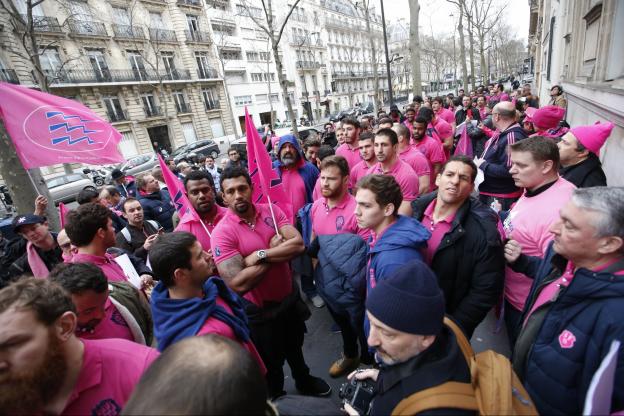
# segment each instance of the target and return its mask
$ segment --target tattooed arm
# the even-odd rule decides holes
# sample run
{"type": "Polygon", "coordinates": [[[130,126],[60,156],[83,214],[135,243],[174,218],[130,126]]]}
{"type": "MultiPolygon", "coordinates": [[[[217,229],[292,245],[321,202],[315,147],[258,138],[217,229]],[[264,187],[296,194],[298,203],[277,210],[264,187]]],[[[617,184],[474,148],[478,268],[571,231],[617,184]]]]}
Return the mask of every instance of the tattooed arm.
{"type": "Polygon", "coordinates": [[[217,265],[220,276],[228,286],[231,289],[241,295],[251,290],[260,283],[270,266],[270,264],[262,263],[247,267],[245,267],[243,258],[239,253],[217,265]]]}

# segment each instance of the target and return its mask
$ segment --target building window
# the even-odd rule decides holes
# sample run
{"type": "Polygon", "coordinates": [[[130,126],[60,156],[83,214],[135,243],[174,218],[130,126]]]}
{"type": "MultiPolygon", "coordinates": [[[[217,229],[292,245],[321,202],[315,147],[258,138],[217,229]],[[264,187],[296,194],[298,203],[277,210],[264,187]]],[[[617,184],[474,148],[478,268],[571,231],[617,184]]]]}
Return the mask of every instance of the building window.
{"type": "Polygon", "coordinates": [[[115,122],[120,121],[127,120],[121,105],[119,98],[116,96],[107,96],[103,98],[103,101],[107,110],[107,114],[111,122],[115,122]]]}
{"type": "Polygon", "coordinates": [[[143,58],[138,51],[128,51],[127,54],[128,58],[135,80],[148,80],[147,73],[145,67],[143,58]]]}
{"type": "Polygon", "coordinates": [[[86,53],[89,60],[92,68],[98,81],[111,81],[111,75],[102,51],[100,50],[87,50],[86,53]]]}
{"type": "Polygon", "coordinates": [[[610,37],[610,42],[609,53],[607,59],[607,63],[606,80],[612,80],[624,77],[624,49],[619,42],[624,38],[624,11],[624,2],[618,0],[615,4],[616,10],[613,19],[613,31],[610,37]]]}
{"type": "Polygon", "coordinates": [[[156,104],[153,94],[146,94],[141,96],[141,98],[146,116],[149,117],[160,115],[160,108],[156,104]]]}
{"type": "Polygon", "coordinates": [[[242,58],[242,54],[240,50],[236,51],[228,50],[221,50],[220,53],[220,57],[225,60],[241,60],[242,58]]]}
{"type": "Polygon", "coordinates": [[[265,104],[268,102],[268,98],[267,94],[259,94],[254,96],[257,104],[265,104]]]}
{"type": "Polygon", "coordinates": [[[270,99],[271,103],[278,103],[279,101],[279,94],[270,94],[270,99]]]}
{"type": "Polygon", "coordinates": [[[216,78],[216,75],[213,70],[209,64],[208,54],[205,52],[196,52],[195,55],[198,68],[198,73],[200,78],[205,79],[212,78],[216,78]]]}
{"type": "Polygon", "coordinates": [[[184,92],[182,90],[178,90],[173,92],[173,96],[176,107],[177,112],[180,113],[191,113],[190,108],[185,98],[184,92]]]}
{"type": "Polygon", "coordinates": [[[219,103],[217,90],[213,88],[203,89],[202,92],[203,99],[205,106],[206,110],[214,110],[219,108],[219,103]]]}
{"type": "Polygon", "coordinates": [[[600,35],[600,24],[601,22],[602,4],[598,4],[591,9],[585,16],[586,26],[583,50],[583,60],[582,64],[581,75],[587,77],[592,77],[594,74],[594,69],[598,52],[598,46],[600,35]]]}
{"type": "Polygon", "coordinates": [[[254,82],[262,82],[275,81],[275,74],[273,73],[251,73],[251,81],[254,82]]]}
{"type": "Polygon", "coordinates": [[[56,48],[48,48],[40,55],[40,59],[41,67],[44,71],[44,72],[52,74],[56,73],[62,67],[60,56],[56,48]]]}
{"type": "Polygon", "coordinates": [[[246,95],[244,96],[236,96],[234,97],[235,105],[238,106],[248,105],[252,103],[252,99],[251,95],[246,95]]]}

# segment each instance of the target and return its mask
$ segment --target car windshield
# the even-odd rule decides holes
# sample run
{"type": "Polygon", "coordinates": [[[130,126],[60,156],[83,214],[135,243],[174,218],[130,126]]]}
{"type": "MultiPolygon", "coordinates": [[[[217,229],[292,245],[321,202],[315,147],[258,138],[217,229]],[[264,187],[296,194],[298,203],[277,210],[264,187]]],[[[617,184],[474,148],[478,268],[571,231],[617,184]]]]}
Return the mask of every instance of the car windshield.
{"type": "Polygon", "coordinates": [[[151,156],[152,155],[142,155],[133,158],[127,161],[120,169],[122,171],[130,169],[144,163],[148,162],[151,156]]]}
{"type": "Polygon", "coordinates": [[[189,149],[189,146],[187,145],[182,145],[173,151],[171,155],[174,156],[176,156],[185,152],[189,149]]]}

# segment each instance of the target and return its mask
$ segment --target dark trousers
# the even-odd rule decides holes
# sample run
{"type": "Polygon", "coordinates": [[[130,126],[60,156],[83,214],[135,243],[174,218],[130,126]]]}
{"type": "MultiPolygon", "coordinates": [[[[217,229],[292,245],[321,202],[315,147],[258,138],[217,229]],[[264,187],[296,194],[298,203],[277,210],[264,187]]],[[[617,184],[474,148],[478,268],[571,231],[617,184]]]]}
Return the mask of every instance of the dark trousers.
{"type": "Polygon", "coordinates": [[[522,315],[522,311],[518,310],[513,306],[505,299],[504,312],[504,318],[511,349],[513,351],[514,347],[519,331],[521,323],[522,315]]]}
{"type": "Polygon", "coordinates": [[[343,352],[346,358],[354,358],[358,357],[358,343],[360,344],[360,348],[362,361],[367,362],[371,360],[365,335],[363,329],[363,320],[355,329],[350,317],[346,314],[333,311],[331,307],[327,304],[330,314],[340,329],[343,342],[343,352]]]}
{"type": "Polygon", "coordinates": [[[295,381],[303,382],[309,375],[309,369],[305,362],[302,350],[306,329],[305,323],[294,306],[287,309],[274,318],[263,322],[250,321],[251,337],[267,369],[266,379],[269,392],[269,397],[273,398],[284,394],[284,374],[283,369],[284,361],[287,361],[295,381]]]}

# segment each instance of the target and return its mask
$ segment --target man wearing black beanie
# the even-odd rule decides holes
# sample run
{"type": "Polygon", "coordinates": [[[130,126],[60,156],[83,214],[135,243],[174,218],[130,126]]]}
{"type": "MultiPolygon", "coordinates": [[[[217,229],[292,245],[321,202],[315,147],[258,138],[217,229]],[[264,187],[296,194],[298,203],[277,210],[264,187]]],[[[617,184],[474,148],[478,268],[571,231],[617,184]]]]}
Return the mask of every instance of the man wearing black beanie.
{"type": "MultiPolygon", "coordinates": [[[[445,307],[443,294],[438,286],[436,277],[426,264],[418,260],[413,260],[395,271],[391,277],[382,281],[370,291],[366,300],[367,315],[370,322],[369,346],[376,350],[376,358],[380,365],[379,369],[358,370],[349,376],[358,380],[371,379],[375,382],[374,394],[368,415],[388,415],[404,399],[415,393],[451,381],[470,383],[470,371],[453,332],[443,324],[445,307]]],[[[463,415],[471,412],[449,408],[435,410],[441,414],[463,415]]],[[[359,414],[350,406],[345,403],[345,410],[352,415],[359,414]]]]}

